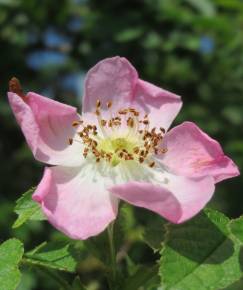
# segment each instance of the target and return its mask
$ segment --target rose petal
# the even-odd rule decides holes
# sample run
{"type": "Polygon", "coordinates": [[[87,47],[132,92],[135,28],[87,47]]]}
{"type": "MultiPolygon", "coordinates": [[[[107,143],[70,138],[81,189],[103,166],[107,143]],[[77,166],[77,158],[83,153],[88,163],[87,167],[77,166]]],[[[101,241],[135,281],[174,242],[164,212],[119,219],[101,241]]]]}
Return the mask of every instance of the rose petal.
{"type": "Polygon", "coordinates": [[[139,80],[137,84],[135,95],[133,101],[134,104],[142,110],[145,114],[149,114],[150,126],[159,128],[162,127],[167,130],[179,112],[182,106],[182,102],[180,96],[173,93],[165,90],[145,81],[139,80]]]}
{"type": "Polygon", "coordinates": [[[87,169],[85,166],[77,168],[73,168],[57,166],[56,167],[46,168],[43,178],[36,190],[33,196],[33,199],[41,204],[43,211],[52,225],[73,239],[80,239],[82,240],[98,234],[104,230],[112,220],[114,220],[117,214],[117,198],[111,195],[105,188],[104,183],[104,179],[92,168],[87,169]]]}
{"type": "Polygon", "coordinates": [[[171,130],[165,135],[163,146],[169,150],[163,156],[161,160],[163,164],[164,164],[174,172],[181,175],[193,177],[200,176],[206,176],[208,175],[213,176],[216,182],[239,175],[239,171],[237,167],[231,159],[225,155],[219,143],[200,130],[194,123],[189,122],[185,122],[171,130]]]}
{"type": "Polygon", "coordinates": [[[133,66],[125,58],[117,57],[113,57],[101,61],[92,68],[88,72],[85,82],[85,87],[83,103],[83,112],[88,112],[95,111],[97,98],[101,101],[104,110],[108,101],[112,101],[113,105],[117,108],[120,106],[124,106],[126,102],[130,103],[137,80],[137,73],[133,66]]]}
{"type": "Polygon", "coordinates": [[[81,144],[76,142],[71,146],[68,144],[68,140],[74,136],[75,131],[72,125],[72,121],[79,119],[78,115],[75,108],[44,97],[34,93],[28,93],[24,100],[16,94],[12,93],[8,94],[10,104],[16,118],[22,130],[28,144],[37,160],[54,165],[60,164],[70,166],[79,165],[82,161],[81,144]],[[76,157],[80,155],[80,159],[76,157]]]}
{"type": "Polygon", "coordinates": [[[134,205],[148,209],[162,216],[173,223],[181,223],[189,219],[198,213],[212,197],[214,190],[214,183],[212,177],[196,178],[193,179],[180,176],[176,176],[168,173],[164,174],[164,180],[159,184],[155,184],[135,181],[120,185],[116,185],[108,189],[119,198],[124,200],[134,205]]]}

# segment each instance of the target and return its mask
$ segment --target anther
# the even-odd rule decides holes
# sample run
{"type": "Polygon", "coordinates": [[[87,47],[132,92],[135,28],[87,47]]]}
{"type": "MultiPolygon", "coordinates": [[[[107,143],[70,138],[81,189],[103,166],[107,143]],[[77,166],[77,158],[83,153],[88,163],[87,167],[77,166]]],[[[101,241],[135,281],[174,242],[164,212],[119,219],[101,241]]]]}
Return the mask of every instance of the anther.
{"type": "Polygon", "coordinates": [[[73,140],[74,139],[70,138],[68,140],[69,145],[72,145],[73,144],[73,140]]]}
{"type": "Polygon", "coordinates": [[[118,113],[122,115],[128,114],[126,113],[129,112],[125,109],[123,110],[119,110],[118,113]]]}
{"type": "Polygon", "coordinates": [[[160,131],[164,134],[165,133],[165,129],[161,127],[160,126],[160,131]]]}
{"type": "Polygon", "coordinates": [[[144,162],[144,158],[143,157],[139,157],[139,162],[142,163],[144,162]]]}
{"type": "Polygon", "coordinates": [[[77,121],[73,121],[72,124],[73,127],[77,127],[79,125],[83,123],[83,121],[79,120],[77,121]]]}
{"type": "Polygon", "coordinates": [[[151,162],[149,165],[150,168],[151,166],[151,168],[155,166],[155,162],[151,162]]]}
{"type": "Polygon", "coordinates": [[[110,109],[112,105],[112,103],[113,102],[109,101],[107,103],[107,108],[110,109]]]}
{"type": "Polygon", "coordinates": [[[101,126],[104,126],[102,127],[106,126],[107,122],[106,120],[102,119],[101,122],[101,126]]]}
{"type": "Polygon", "coordinates": [[[132,128],[134,127],[134,122],[133,118],[129,117],[127,121],[127,125],[132,128]]]}
{"type": "Polygon", "coordinates": [[[120,152],[118,156],[121,158],[123,158],[124,154],[123,152],[120,152]]]}
{"type": "Polygon", "coordinates": [[[133,108],[129,108],[129,112],[133,113],[137,111],[133,108]]]}
{"type": "Polygon", "coordinates": [[[101,104],[100,100],[97,100],[96,103],[96,107],[97,109],[100,108],[101,104]]]}
{"type": "Polygon", "coordinates": [[[140,153],[139,152],[139,147],[135,147],[134,149],[133,147],[133,152],[136,154],[140,153]]]}
{"type": "Polygon", "coordinates": [[[169,150],[166,148],[162,148],[164,149],[160,149],[160,153],[164,154],[165,153],[169,150]]]}

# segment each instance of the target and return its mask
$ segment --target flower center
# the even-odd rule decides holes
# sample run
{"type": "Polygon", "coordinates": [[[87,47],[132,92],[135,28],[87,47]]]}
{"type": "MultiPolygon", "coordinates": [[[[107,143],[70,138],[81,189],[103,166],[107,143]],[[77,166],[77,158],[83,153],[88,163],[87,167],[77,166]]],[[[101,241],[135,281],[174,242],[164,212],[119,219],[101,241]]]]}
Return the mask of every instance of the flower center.
{"type": "MultiPolygon", "coordinates": [[[[103,160],[107,162],[112,166],[115,166],[122,162],[128,162],[147,163],[149,167],[154,167],[155,163],[154,158],[156,155],[163,154],[168,150],[165,148],[161,148],[161,143],[165,131],[162,127],[158,130],[155,128],[150,129],[149,124],[150,124],[147,113],[141,120],[140,116],[140,112],[133,108],[125,108],[119,111],[115,114],[110,112],[110,118],[102,118],[101,103],[98,99],[97,101],[95,114],[98,121],[98,126],[91,124],[85,124],[83,120],[74,121],[72,125],[73,127],[77,127],[77,136],[82,140],[69,139],[69,144],[72,145],[74,141],[82,142],[84,145],[83,155],[85,158],[89,155],[93,155],[97,163],[103,160]]],[[[108,101],[107,105],[108,111],[111,107],[112,103],[108,101]]]]}
{"type": "Polygon", "coordinates": [[[111,165],[114,166],[118,165],[123,159],[123,158],[126,154],[127,160],[133,160],[133,156],[132,154],[134,149],[136,145],[136,143],[128,139],[119,137],[120,138],[108,138],[101,140],[98,144],[97,149],[101,152],[110,152],[112,155],[111,161],[111,165]]]}

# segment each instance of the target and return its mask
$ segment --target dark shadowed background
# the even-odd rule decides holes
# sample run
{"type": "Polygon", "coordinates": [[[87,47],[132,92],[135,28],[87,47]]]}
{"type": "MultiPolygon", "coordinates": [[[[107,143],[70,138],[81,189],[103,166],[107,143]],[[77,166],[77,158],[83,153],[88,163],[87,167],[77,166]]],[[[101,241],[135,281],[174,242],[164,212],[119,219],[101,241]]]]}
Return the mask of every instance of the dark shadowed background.
{"type": "MultiPolygon", "coordinates": [[[[125,56],[137,69],[142,78],[182,96],[184,103],[183,109],[174,124],[187,120],[193,121],[214,138],[219,140],[227,154],[243,169],[243,2],[239,0],[101,0],[42,0],[0,0],[0,179],[0,242],[12,236],[16,236],[25,242],[26,248],[30,249],[45,240],[57,239],[61,236],[46,223],[31,222],[17,230],[10,229],[15,217],[13,210],[15,201],[23,192],[36,185],[41,178],[43,165],[34,160],[8,105],[6,94],[9,79],[14,75],[20,79],[25,91],[34,91],[54,99],[80,107],[84,77],[88,69],[101,59],[116,55],[125,56]]],[[[243,213],[242,177],[238,177],[218,184],[216,193],[210,205],[222,211],[230,217],[236,217],[243,213]]],[[[127,249],[135,262],[148,261],[158,258],[139,240],[144,220],[155,217],[143,209],[130,209],[129,216],[127,249]]],[[[91,281],[89,290],[102,289],[100,279],[100,267],[84,250],[84,263],[80,265],[79,272],[84,282],[91,281]]],[[[54,289],[51,281],[40,274],[23,267],[24,275],[18,290],[49,290],[54,289]]]]}

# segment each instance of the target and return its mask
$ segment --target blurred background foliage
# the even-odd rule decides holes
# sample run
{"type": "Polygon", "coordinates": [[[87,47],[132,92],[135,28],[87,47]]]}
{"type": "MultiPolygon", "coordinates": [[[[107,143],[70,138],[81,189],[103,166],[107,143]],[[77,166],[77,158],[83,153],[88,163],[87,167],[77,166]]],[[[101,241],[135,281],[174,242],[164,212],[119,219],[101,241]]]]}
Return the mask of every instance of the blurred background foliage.
{"type": "MultiPolygon", "coordinates": [[[[84,77],[88,69],[98,61],[106,57],[118,55],[127,57],[137,69],[141,77],[164,88],[171,90],[182,96],[185,105],[174,124],[190,119],[219,141],[228,155],[243,169],[243,2],[239,0],[110,0],[103,1],[95,0],[42,0],[0,0],[0,65],[1,69],[0,80],[0,198],[0,242],[14,235],[23,240],[28,250],[45,240],[66,239],[45,223],[31,223],[15,231],[10,229],[15,217],[13,213],[14,202],[22,193],[38,183],[42,174],[43,165],[34,160],[14,119],[7,102],[6,94],[9,78],[16,76],[21,80],[25,91],[32,90],[49,97],[80,107],[84,77]]],[[[121,257],[129,266],[134,262],[126,257],[127,250],[135,263],[150,262],[157,258],[147,247],[140,242],[143,224],[156,217],[143,209],[132,209],[128,206],[126,210],[126,229],[127,239],[124,243],[121,257]]],[[[210,205],[222,211],[231,217],[236,217],[243,213],[242,177],[219,183],[214,197],[210,205]]],[[[99,265],[95,259],[89,255],[88,251],[84,246],[83,251],[84,261],[79,270],[80,275],[84,282],[91,280],[90,289],[107,289],[101,286],[99,265]]],[[[29,268],[24,268],[23,281],[17,290],[49,290],[55,287],[49,279],[43,279],[42,274],[31,272],[29,268]]]]}

